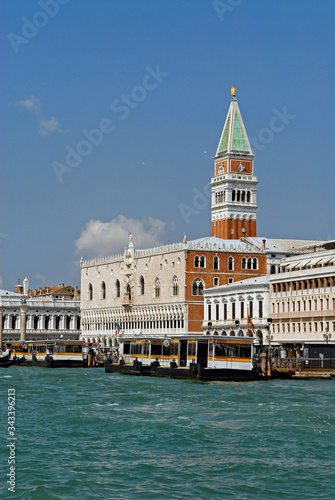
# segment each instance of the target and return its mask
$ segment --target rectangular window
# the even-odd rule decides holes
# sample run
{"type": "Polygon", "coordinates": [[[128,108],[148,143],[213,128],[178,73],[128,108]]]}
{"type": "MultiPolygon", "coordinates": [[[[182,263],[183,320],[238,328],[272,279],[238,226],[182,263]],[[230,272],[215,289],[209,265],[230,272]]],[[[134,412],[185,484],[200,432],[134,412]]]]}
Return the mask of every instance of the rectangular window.
{"type": "Polygon", "coordinates": [[[215,286],[219,286],[219,279],[218,277],[214,277],[213,280],[213,285],[215,286]]]}
{"type": "Polygon", "coordinates": [[[244,319],[244,302],[241,302],[240,307],[240,318],[243,319],[244,319]]]}
{"type": "Polygon", "coordinates": [[[232,278],[228,278],[228,284],[229,284],[233,283],[234,279],[232,278]]]}
{"type": "Polygon", "coordinates": [[[142,353],[142,348],[141,344],[131,344],[130,349],[131,349],[130,352],[131,355],[141,355],[142,353]]]}
{"type": "Polygon", "coordinates": [[[188,341],[188,357],[195,357],[196,353],[196,342],[194,342],[188,341]]]}
{"type": "Polygon", "coordinates": [[[219,318],[219,305],[217,302],[216,307],[216,319],[218,322],[219,318]]]}
{"type": "Polygon", "coordinates": [[[227,320],[227,303],[224,303],[224,320],[227,320]]]}
{"type": "Polygon", "coordinates": [[[178,356],[178,351],[179,343],[177,342],[172,342],[170,348],[171,346],[171,356],[178,356]]]}
{"type": "Polygon", "coordinates": [[[239,357],[244,358],[251,358],[251,345],[240,345],[240,350],[239,357]]]}
{"type": "Polygon", "coordinates": [[[162,352],[162,344],[156,344],[152,343],[151,346],[151,356],[161,356],[162,352]]]}
{"type": "Polygon", "coordinates": [[[263,301],[260,300],[259,303],[259,318],[263,318],[263,301]]]}
{"type": "Polygon", "coordinates": [[[250,318],[253,318],[253,302],[251,301],[249,301],[249,314],[250,318]]]}
{"type": "Polygon", "coordinates": [[[211,318],[211,304],[208,304],[208,319],[210,322],[211,318]]]}
{"type": "Polygon", "coordinates": [[[234,301],[232,304],[232,319],[235,319],[236,313],[235,308],[236,306],[234,301]]]}

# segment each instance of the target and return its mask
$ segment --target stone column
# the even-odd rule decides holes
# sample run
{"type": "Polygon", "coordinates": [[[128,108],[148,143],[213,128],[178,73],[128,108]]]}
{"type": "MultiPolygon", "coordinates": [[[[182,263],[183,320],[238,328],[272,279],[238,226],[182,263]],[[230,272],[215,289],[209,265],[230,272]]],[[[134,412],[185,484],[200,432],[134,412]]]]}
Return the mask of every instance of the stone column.
{"type": "Polygon", "coordinates": [[[25,342],[26,338],[26,314],[28,307],[23,305],[21,307],[21,329],[20,340],[21,342],[25,342]]]}

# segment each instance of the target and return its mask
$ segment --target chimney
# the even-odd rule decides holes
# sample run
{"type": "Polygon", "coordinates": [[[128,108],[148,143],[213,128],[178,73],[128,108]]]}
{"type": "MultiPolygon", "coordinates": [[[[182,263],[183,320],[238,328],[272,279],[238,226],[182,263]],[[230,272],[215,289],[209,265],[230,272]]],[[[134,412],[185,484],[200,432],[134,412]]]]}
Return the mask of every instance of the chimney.
{"type": "Polygon", "coordinates": [[[266,239],[263,239],[262,242],[263,249],[265,249],[266,243],[266,239]]]}

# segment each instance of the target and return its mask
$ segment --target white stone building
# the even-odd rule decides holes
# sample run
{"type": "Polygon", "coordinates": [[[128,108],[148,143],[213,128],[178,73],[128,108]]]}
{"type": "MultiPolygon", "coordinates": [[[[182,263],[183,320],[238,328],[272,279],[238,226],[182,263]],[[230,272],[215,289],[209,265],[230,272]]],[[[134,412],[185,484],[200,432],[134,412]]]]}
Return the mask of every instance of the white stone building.
{"type": "Polygon", "coordinates": [[[81,295],[82,339],[88,342],[103,341],[107,347],[115,340],[115,333],[119,330],[121,335],[168,336],[202,332],[203,312],[203,291],[217,283],[227,283],[231,280],[258,276],[266,271],[266,256],[262,250],[255,250],[239,240],[224,240],[212,237],[187,242],[185,237],[183,242],[145,250],[135,250],[131,237],[124,254],[81,262],[81,295]],[[243,259],[250,259],[252,266],[242,268],[243,259]]]}
{"type": "Polygon", "coordinates": [[[204,320],[203,325],[204,333],[210,335],[249,337],[255,337],[255,343],[260,345],[268,341],[269,327],[269,280],[268,276],[261,276],[210,289],[204,291],[204,320]]]}
{"type": "Polygon", "coordinates": [[[24,295],[4,290],[0,290],[0,341],[7,342],[20,340],[24,334],[24,340],[37,340],[56,339],[75,340],[79,339],[80,331],[80,301],[67,300],[56,300],[40,297],[39,299],[33,298],[29,298],[24,295]]]}
{"type": "Polygon", "coordinates": [[[270,307],[269,316],[273,319],[272,328],[273,342],[284,346],[293,351],[296,347],[309,349],[311,358],[319,353],[335,356],[335,241],[331,241],[305,248],[304,253],[283,259],[281,263],[282,273],[270,276],[270,307]]]}

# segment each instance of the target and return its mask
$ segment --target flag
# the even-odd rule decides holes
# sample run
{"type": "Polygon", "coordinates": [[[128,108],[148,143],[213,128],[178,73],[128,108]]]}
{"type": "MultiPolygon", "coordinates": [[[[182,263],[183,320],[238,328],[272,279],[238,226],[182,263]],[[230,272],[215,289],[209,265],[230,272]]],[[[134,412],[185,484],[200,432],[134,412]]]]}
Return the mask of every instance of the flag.
{"type": "Polygon", "coordinates": [[[255,328],[253,323],[249,315],[249,311],[247,308],[247,336],[249,336],[249,325],[251,329],[255,336],[255,328]]]}
{"type": "Polygon", "coordinates": [[[120,330],[120,326],[119,323],[116,323],[116,327],[115,336],[117,336],[120,330]]]}

